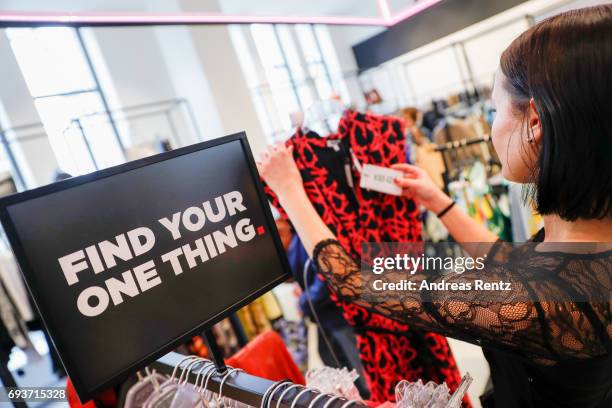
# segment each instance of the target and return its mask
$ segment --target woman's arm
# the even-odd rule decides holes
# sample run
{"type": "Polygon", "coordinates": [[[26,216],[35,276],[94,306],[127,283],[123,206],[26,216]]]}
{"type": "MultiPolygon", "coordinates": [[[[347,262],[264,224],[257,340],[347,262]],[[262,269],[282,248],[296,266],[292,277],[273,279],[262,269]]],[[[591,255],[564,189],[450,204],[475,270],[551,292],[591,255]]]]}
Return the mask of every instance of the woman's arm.
{"type": "MultiPolygon", "coordinates": [[[[258,170],[263,178],[277,195],[281,204],[292,222],[307,252],[311,255],[316,244],[322,240],[334,238],[329,228],[325,225],[309,200],[304,190],[300,173],[292,157],[292,149],[282,144],[278,144],[263,154],[258,164],[258,170]]],[[[404,172],[405,177],[395,182],[403,188],[403,194],[424,205],[429,211],[438,214],[451,204],[452,200],[437,187],[424,170],[410,164],[397,164],[392,167],[404,172]]],[[[491,243],[497,241],[498,237],[483,226],[471,218],[457,206],[453,206],[441,219],[445,226],[456,241],[462,243],[491,243]]]]}
{"type": "Polygon", "coordinates": [[[304,247],[311,258],[315,247],[319,242],[329,239],[335,239],[334,235],[324,223],[308,198],[304,189],[301,176],[292,156],[292,149],[282,144],[277,144],[264,153],[257,164],[259,172],[270,188],[277,194],[279,201],[292,223],[304,247]]]}
{"type": "MultiPolygon", "coordinates": [[[[563,358],[586,358],[601,354],[597,342],[590,338],[589,329],[578,343],[590,345],[573,349],[566,347],[560,334],[549,338],[541,334],[547,330],[542,325],[543,320],[558,333],[575,333],[575,322],[558,316],[575,316],[579,320],[586,320],[571,301],[553,305],[544,301],[536,306],[532,299],[546,289],[546,285],[537,286],[537,291],[525,282],[523,277],[531,275],[522,270],[507,270],[504,254],[513,251],[508,245],[500,244],[495,253],[501,258],[487,265],[486,270],[468,271],[461,274],[443,275],[408,274],[402,270],[385,271],[385,282],[393,283],[412,282],[417,285],[424,279],[432,283],[465,284],[479,280],[487,284],[511,281],[512,291],[449,290],[404,290],[378,289],[375,281],[381,279],[381,275],[362,273],[359,266],[334,238],[333,234],[323,222],[306,195],[299,172],[292,156],[292,149],[279,144],[264,154],[258,164],[259,173],[277,195],[309,254],[317,264],[326,281],[342,301],[359,305],[387,317],[412,326],[481,345],[495,346],[543,360],[559,360],[563,358]]],[[[432,211],[442,210],[451,200],[427,187],[427,180],[414,175],[414,166],[400,168],[406,173],[407,177],[397,182],[405,188],[405,193],[419,199],[432,211]]],[[[494,242],[497,238],[454,207],[443,218],[448,228],[454,230],[457,239],[494,242]],[[460,229],[471,229],[469,233],[460,229]]],[[[562,288],[551,287],[543,299],[562,299],[562,288]],[[559,291],[559,296],[551,296],[550,289],[559,291]]]]}
{"type": "Polygon", "coordinates": [[[295,185],[289,193],[283,196],[279,195],[279,202],[287,214],[297,232],[304,247],[311,258],[313,257],[313,251],[317,243],[329,239],[335,239],[335,237],[329,228],[323,222],[321,218],[308,198],[301,183],[295,185]]]}
{"type": "MultiPolygon", "coordinates": [[[[425,171],[416,166],[408,164],[397,164],[391,167],[404,173],[405,177],[395,181],[403,190],[403,194],[414,199],[419,203],[424,205],[429,211],[438,214],[450,205],[452,202],[451,198],[438,188],[425,171]]],[[[441,217],[441,220],[453,238],[460,243],[489,243],[497,241],[499,238],[485,227],[474,220],[457,206],[455,205],[441,217]]]]}

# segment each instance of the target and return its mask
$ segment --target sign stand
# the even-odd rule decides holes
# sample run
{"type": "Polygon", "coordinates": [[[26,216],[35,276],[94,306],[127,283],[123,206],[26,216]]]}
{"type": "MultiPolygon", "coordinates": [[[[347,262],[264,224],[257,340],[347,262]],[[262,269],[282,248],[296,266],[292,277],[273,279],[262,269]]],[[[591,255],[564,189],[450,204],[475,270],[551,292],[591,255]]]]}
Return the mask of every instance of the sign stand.
{"type": "Polygon", "coordinates": [[[236,313],[231,313],[229,316],[229,320],[232,328],[235,333],[239,347],[242,348],[248,343],[248,338],[245,332],[241,322],[236,313]]]}
{"type": "Polygon", "coordinates": [[[202,335],[203,336],[213,361],[217,368],[218,373],[222,375],[227,371],[227,367],[224,360],[222,351],[221,350],[211,329],[205,329],[202,335]]]}

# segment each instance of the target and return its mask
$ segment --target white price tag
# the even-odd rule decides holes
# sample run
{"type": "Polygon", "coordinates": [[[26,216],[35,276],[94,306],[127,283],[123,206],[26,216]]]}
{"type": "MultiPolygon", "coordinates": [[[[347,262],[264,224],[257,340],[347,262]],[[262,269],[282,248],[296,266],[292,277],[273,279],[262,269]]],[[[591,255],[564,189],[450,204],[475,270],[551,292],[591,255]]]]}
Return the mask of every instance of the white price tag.
{"type": "Polygon", "coordinates": [[[368,164],[364,164],[361,173],[361,177],[360,186],[361,188],[398,196],[402,194],[402,189],[394,183],[394,180],[403,176],[403,172],[384,167],[368,164]]]}

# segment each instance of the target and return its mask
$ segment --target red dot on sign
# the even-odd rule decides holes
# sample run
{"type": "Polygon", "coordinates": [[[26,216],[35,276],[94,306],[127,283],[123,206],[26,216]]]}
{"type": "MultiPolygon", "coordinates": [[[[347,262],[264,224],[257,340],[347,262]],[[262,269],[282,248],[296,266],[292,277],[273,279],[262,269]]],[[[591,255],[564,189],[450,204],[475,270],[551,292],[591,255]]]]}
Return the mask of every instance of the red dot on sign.
{"type": "Polygon", "coordinates": [[[257,234],[259,235],[263,235],[265,231],[264,227],[263,226],[259,226],[258,228],[257,226],[257,234]]]}

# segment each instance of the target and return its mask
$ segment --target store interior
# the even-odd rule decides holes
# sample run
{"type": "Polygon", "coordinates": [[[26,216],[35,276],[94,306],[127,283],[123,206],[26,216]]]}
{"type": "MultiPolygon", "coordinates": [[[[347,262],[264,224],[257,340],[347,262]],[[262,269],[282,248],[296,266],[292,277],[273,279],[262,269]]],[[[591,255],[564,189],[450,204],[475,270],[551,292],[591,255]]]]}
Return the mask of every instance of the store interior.
{"type": "MultiPolygon", "coordinates": [[[[470,1],[460,19],[449,14],[463,0],[317,1],[158,0],[32,1],[5,0],[0,3],[3,24],[0,33],[0,178],[4,196],[193,144],[244,131],[256,158],[269,145],[289,139],[299,128],[308,128],[323,137],[338,131],[338,122],[348,109],[365,114],[401,117],[409,130],[405,159],[422,167],[474,218],[508,241],[523,242],[541,227],[541,219],[523,199],[521,187],[504,180],[489,136],[494,112],[489,99],[501,52],[522,32],[542,19],[565,10],[606,3],[598,0],[470,1]]],[[[362,378],[355,383],[362,396],[368,392],[353,332],[346,322],[331,325],[333,333],[318,323],[302,278],[282,284],[215,326],[214,333],[225,357],[232,357],[247,343],[270,330],[279,334],[301,376],[308,370],[332,364],[358,369],[362,378]],[[340,358],[327,346],[333,336],[349,342],[340,358]]],[[[7,241],[3,236],[0,270],[0,310],[4,327],[1,364],[20,386],[65,385],[65,374],[44,332],[7,241]]],[[[479,398],[488,387],[489,370],[479,346],[448,340],[461,376],[467,372],[475,379],[467,392],[473,407],[481,407],[479,398]]],[[[435,242],[448,240],[448,234],[436,217],[423,217],[422,239],[435,242]]],[[[197,336],[180,348],[181,353],[211,356],[203,338],[197,336]]],[[[292,237],[290,227],[280,221],[277,226],[288,247],[292,237]]]]}

